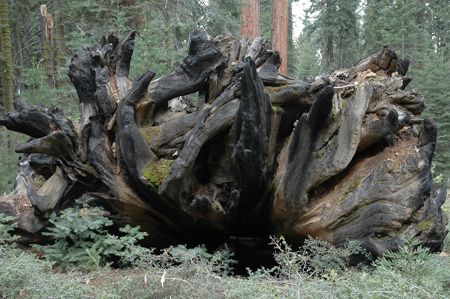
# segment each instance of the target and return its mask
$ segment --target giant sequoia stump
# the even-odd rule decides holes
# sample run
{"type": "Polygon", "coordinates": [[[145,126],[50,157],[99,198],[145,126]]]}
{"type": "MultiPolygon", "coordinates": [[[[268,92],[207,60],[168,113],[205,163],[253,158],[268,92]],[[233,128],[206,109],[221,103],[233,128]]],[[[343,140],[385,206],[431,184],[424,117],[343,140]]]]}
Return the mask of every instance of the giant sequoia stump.
{"type": "Polygon", "coordinates": [[[372,253],[379,255],[388,250],[395,250],[407,237],[416,237],[433,250],[439,250],[446,235],[447,217],[440,208],[446,199],[446,185],[438,192],[434,190],[430,168],[436,141],[437,128],[433,120],[417,118],[425,108],[423,98],[418,90],[405,88],[411,79],[405,77],[408,64],[387,47],[349,68],[301,81],[278,74],[279,54],[269,50],[265,39],[239,41],[226,32],[211,40],[204,32],[196,32],[192,37],[188,55],[177,69],[167,76],[154,80],[154,72],[144,73],[131,82],[128,78],[135,33],[131,33],[121,41],[113,36],[90,48],[86,47],[75,54],[70,65],[69,76],[79,95],[80,124],[73,124],[60,109],[27,104],[19,98],[15,103],[16,112],[6,113],[0,123],[9,129],[29,135],[31,139],[16,149],[22,154],[14,192],[0,200],[1,212],[17,216],[23,242],[37,242],[48,223],[49,215],[74,204],[75,199],[93,199],[95,204],[103,206],[118,226],[127,223],[140,226],[149,233],[147,245],[161,247],[177,243],[218,245],[232,237],[261,238],[270,234],[285,235],[293,244],[300,244],[308,234],[339,245],[347,239],[360,240],[372,253]],[[198,101],[194,103],[183,97],[198,92],[198,101]],[[37,176],[45,178],[45,184],[36,185],[37,176]]]}

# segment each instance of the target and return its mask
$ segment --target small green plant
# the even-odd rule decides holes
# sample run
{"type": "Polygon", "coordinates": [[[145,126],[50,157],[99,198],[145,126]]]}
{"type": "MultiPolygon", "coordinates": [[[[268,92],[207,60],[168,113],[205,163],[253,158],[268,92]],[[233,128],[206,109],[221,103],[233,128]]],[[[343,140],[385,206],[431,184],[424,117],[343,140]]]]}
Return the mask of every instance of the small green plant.
{"type": "Polygon", "coordinates": [[[385,253],[382,257],[377,259],[374,263],[378,272],[393,271],[401,275],[409,281],[409,283],[413,283],[419,285],[427,284],[431,281],[437,281],[442,283],[450,281],[449,273],[445,276],[442,271],[433,266],[433,260],[435,257],[428,248],[421,246],[421,241],[410,237],[398,251],[385,253]]]}
{"type": "Polygon", "coordinates": [[[383,256],[377,259],[373,264],[375,268],[369,272],[354,273],[352,280],[341,281],[341,296],[348,298],[449,298],[448,287],[450,280],[450,267],[447,260],[435,254],[430,253],[428,249],[421,246],[418,240],[411,238],[397,251],[386,252],[383,256]]]}
{"type": "Polygon", "coordinates": [[[11,232],[17,227],[17,222],[14,222],[15,219],[16,221],[16,217],[8,216],[3,215],[5,214],[0,214],[0,246],[4,247],[5,246],[13,246],[15,241],[20,237],[12,234],[11,236],[11,232]]]}
{"type": "Polygon", "coordinates": [[[176,247],[170,247],[169,252],[175,262],[180,263],[204,264],[206,269],[210,269],[207,271],[218,273],[225,275],[230,275],[233,271],[233,265],[237,263],[237,261],[233,260],[233,253],[229,251],[227,247],[223,250],[213,253],[209,253],[204,245],[189,249],[184,245],[179,245],[176,247]]]}
{"type": "Polygon", "coordinates": [[[234,264],[237,263],[233,258],[233,253],[228,250],[228,248],[213,253],[209,253],[204,245],[198,246],[194,248],[187,248],[186,245],[178,245],[177,247],[172,246],[162,251],[162,254],[155,254],[153,249],[139,248],[135,248],[134,251],[127,256],[133,266],[143,269],[152,269],[156,268],[171,269],[177,268],[179,272],[180,268],[191,269],[186,272],[195,272],[201,268],[208,269],[208,272],[212,272],[227,275],[232,273],[234,264]]]}
{"type": "Polygon", "coordinates": [[[96,268],[108,265],[113,259],[117,260],[122,258],[129,252],[129,248],[136,245],[138,241],[143,239],[147,234],[139,231],[139,227],[132,228],[129,224],[119,230],[125,235],[119,236],[109,234],[106,228],[114,223],[104,215],[104,210],[100,207],[90,207],[88,203],[77,202],[80,206],[63,210],[58,217],[54,212],[49,219],[52,225],[43,235],[49,236],[53,239],[53,243],[45,245],[33,245],[34,248],[45,253],[45,258],[58,264],[61,270],[71,267],[76,267],[82,269],[87,269],[96,268]]]}
{"type": "Polygon", "coordinates": [[[335,274],[344,272],[351,256],[354,255],[363,255],[369,259],[369,254],[363,249],[358,241],[348,241],[340,247],[336,247],[325,241],[309,237],[305,240],[304,244],[298,251],[294,251],[287,243],[283,236],[278,239],[272,237],[272,243],[277,250],[275,258],[279,265],[281,272],[291,277],[294,273],[295,275],[301,277],[306,274],[313,276],[318,276],[325,275],[331,271],[335,274]]]}
{"type": "MultiPolygon", "coordinates": [[[[450,252],[450,234],[447,234],[446,239],[445,237],[444,242],[442,250],[446,252],[450,252]]],[[[446,200],[442,206],[442,210],[448,215],[450,215],[450,200],[446,200]]],[[[450,230],[450,223],[448,224],[447,225],[447,230],[450,230]]],[[[447,199],[449,195],[449,192],[447,192],[447,199]]]]}

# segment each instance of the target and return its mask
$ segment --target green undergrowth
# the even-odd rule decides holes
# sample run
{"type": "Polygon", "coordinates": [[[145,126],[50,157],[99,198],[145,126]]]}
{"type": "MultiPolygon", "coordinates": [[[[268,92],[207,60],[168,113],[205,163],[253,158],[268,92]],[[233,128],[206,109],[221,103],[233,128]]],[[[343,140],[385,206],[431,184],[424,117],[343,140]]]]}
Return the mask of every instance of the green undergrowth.
{"type": "MultiPolygon", "coordinates": [[[[447,199],[442,206],[442,209],[449,217],[450,213],[450,200],[448,200],[449,195],[449,191],[447,194],[447,199]]],[[[444,241],[443,248],[443,250],[447,252],[447,253],[450,252],[450,238],[449,234],[448,234],[444,241]]],[[[447,226],[447,230],[450,231],[450,223],[448,223],[447,226]]]]}
{"type": "MultiPolygon", "coordinates": [[[[46,252],[41,258],[29,251],[24,251],[10,244],[16,239],[11,233],[14,229],[13,218],[0,217],[0,298],[7,298],[215,298],[439,298],[450,298],[450,264],[448,259],[431,253],[417,241],[406,240],[404,246],[397,252],[387,252],[385,256],[370,263],[350,266],[348,262],[354,256],[370,258],[358,242],[350,241],[336,248],[325,241],[308,238],[302,247],[292,248],[283,237],[271,238],[274,251],[275,267],[249,270],[246,276],[233,275],[234,255],[227,249],[211,253],[203,246],[188,248],[183,245],[175,246],[159,251],[142,247],[132,240],[121,250],[120,267],[111,268],[111,264],[94,262],[93,267],[82,267],[77,263],[68,266],[66,261],[49,258],[46,252]]],[[[75,238],[83,239],[84,233],[75,229],[67,216],[52,218],[61,231],[69,231],[67,239],[72,241],[72,246],[81,248],[75,238]]],[[[122,238],[101,230],[91,229],[90,238],[94,244],[85,248],[84,259],[92,259],[92,254],[88,253],[105,234],[110,238],[122,238]]],[[[103,220],[95,224],[85,219],[82,225],[89,228],[98,227],[105,229],[108,223],[103,220]]],[[[78,213],[98,220],[95,208],[86,207],[78,213]]],[[[67,254],[68,248],[58,247],[67,254]]],[[[71,210],[69,214],[74,215],[75,211],[71,210]]],[[[78,259],[84,260],[81,254],[78,259]]]]}
{"type": "Polygon", "coordinates": [[[127,250],[132,247],[140,240],[147,236],[147,233],[139,231],[139,227],[132,227],[128,225],[119,229],[121,235],[119,236],[110,234],[107,229],[114,224],[106,215],[102,207],[92,207],[86,202],[78,202],[78,206],[74,208],[69,208],[62,211],[60,215],[52,214],[49,220],[51,224],[46,231],[41,234],[51,238],[52,242],[44,245],[36,244],[33,245],[34,249],[43,252],[46,260],[58,264],[59,270],[65,270],[69,268],[73,268],[87,270],[108,266],[114,261],[123,261],[123,257],[127,254],[127,250]]]}

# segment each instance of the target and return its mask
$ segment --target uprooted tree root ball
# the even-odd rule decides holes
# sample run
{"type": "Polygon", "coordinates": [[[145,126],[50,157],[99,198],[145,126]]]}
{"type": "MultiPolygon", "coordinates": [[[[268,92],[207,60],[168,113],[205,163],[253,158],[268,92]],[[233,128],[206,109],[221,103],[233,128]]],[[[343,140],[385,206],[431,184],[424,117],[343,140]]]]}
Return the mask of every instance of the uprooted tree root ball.
{"type": "Polygon", "coordinates": [[[128,77],[135,35],[133,30],[121,42],[113,34],[90,48],[86,47],[74,55],[70,67],[69,76],[77,91],[79,99],[80,121],[75,125],[56,107],[45,108],[16,99],[14,112],[7,113],[0,122],[7,129],[30,135],[31,139],[17,148],[22,155],[14,192],[0,200],[0,212],[18,217],[19,228],[24,243],[40,241],[50,215],[72,205],[77,198],[94,198],[94,204],[102,206],[118,226],[125,224],[138,225],[150,235],[145,239],[149,246],[165,247],[172,244],[208,244],[216,247],[231,237],[260,238],[269,234],[284,235],[289,242],[300,244],[308,235],[339,245],[348,239],[361,241],[364,247],[377,256],[400,247],[408,237],[418,238],[433,251],[439,250],[446,235],[447,217],[440,208],[445,201],[446,186],[437,192],[432,184],[431,165],[438,130],[433,120],[418,118],[424,109],[424,99],[417,89],[406,89],[409,78],[405,77],[408,63],[402,60],[388,46],[351,67],[301,81],[278,74],[279,54],[270,50],[264,37],[251,42],[234,38],[226,31],[211,40],[202,30],[192,35],[189,53],[178,68],[169,75],[154,80],[155,72],[146,72],[131,82],[128,77]],[[183,96],[198,93],[197,102],[190,102],[183,96]],[[35,186],[35,177],[46,179],[42,186],[35,186]]]}

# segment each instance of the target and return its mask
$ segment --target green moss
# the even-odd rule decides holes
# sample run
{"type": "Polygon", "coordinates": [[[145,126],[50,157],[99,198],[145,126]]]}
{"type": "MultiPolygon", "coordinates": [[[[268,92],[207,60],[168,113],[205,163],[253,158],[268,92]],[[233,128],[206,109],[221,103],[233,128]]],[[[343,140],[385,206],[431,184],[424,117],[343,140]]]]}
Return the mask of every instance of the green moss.
{"type": "Polygon", "coordinates": [[[273,94],[278,92],[283,88],[281,87],[266,87],[265,86],[264,91],[269,94],[273,94]]]}
{"type": "Polygon", "coordinates": [[[280,106],[274,105],[272,105],[272,109],[276,112],[278,112],[280,108],[280,106]]]}
{"type": "Polygon", "coordinates": [[[353,181],[353,185],[348,188],[344,193],[342,197],[337,201],[338,203],[344,200],[359,186],[361,182],[361,178],[357,178],[353,181]]]}
{"type": "Polygon", "coordinates": [[[337,111],[334,109],[332,109],[332,124],[334,124],[337,118],[337,111]]]}
{"type": "Polygon", "coordinates": [[[264,87],[264,91],[269,94],[273,94],[279,92],[279,91],[292,84],[286,84],[284,85],[275,87],[267,86],[269,87],[264,87]]]}
{"type": "Polygon", "coordinates": [[[147,127],[143,127],[139,129],[140,132],[146,141],[149,146],[151,145],[151,139],[153,136],[157,136],[161,134],[162,129],[161,127],[153,126],[149,126],[147,127]]]}
{"type": "Polygon", "coordinates": [[[38,175],[38,176],[34,178],[34,185],[35,189],[39,189],[45,182],[46,181],[45,177],[41,176],[43,175],[38,175]]]}
{"type": "Polygon", "coordinates": [[[317,157],[320,158],[325,154],[323,151],[318,151],[317,153],[317,157]]]}
{"type": "Polygon", "coordinates": [[[426,220],[428,221],[421,222],[416,225],[416,229],[419,230],[423,231],[428,229],[432,226],[434,222],[430,220],[426,220]]]}
{"type": "Polygon", "coordinates": [[[365,210],[367,207],[365,204],[364,206],[363,206],[359,208],[355,211],[355,214],[358,214],[365,210]]]}
{"type": "Polygon", "coordinates": [[[170,160],[163,159],[156,161],[149,164],[144,172],[144,177],[148,180],[147,184],[151,185],[153,189],[159,193],[159,187],[170,172],[170,169],[172,164],[174,160],[170,160]]]}

